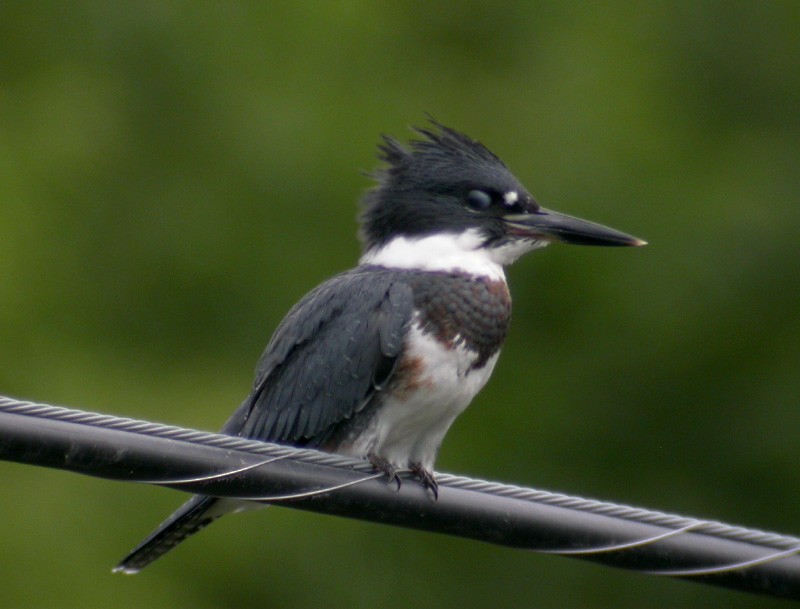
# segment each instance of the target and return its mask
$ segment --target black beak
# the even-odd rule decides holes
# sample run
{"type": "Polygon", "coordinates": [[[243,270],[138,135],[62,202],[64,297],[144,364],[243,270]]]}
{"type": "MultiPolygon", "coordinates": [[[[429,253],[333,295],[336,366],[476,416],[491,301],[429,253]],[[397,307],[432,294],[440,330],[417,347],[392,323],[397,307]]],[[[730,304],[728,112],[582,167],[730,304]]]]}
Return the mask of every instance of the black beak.
{"type": "Polygon", "coordinates": [[[556,212],[541,208],[536,211],[524,214],[507,215],[502,217],[509,227],[511,236],[561,242],[570,244],[602,246],[642,246],[648,242],[611,228],[556,212]]]}

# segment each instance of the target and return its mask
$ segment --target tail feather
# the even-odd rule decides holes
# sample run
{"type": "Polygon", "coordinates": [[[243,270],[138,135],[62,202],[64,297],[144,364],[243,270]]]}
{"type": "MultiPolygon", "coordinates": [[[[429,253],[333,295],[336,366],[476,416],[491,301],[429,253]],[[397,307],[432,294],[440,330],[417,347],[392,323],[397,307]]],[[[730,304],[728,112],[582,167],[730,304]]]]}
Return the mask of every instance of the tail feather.
{"type": "Polygon", "coordinates": [[[114,568],[112,572],[120,572],[128,574],[136,573],[172,549],[177,545],[221,516],[229,511],[217,505],[220,500],[216,498],[197,495],[193,497],[175,512],[150,535],[137,546],[114,568]]]}

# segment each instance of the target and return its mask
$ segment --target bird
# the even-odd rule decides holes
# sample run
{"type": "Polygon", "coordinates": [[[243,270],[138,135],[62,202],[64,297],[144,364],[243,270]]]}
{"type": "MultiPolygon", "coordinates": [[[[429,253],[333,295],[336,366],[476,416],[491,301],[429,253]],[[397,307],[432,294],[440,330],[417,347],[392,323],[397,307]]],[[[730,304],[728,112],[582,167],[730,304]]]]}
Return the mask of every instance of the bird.
{"type": "MultiPolygon", "coordinates": [[[[360,233],[363,249],[358,265],[325,281],[297,302],[278,326],[259,361],[251,392],[222,428],[223,434],[314,449],[367,460],[399,486],[398,471],[410,471],[436,500],[438,492],[433,466],[446,432],[489,379],[507,334],[511,313],[511,299],[504,268],[525,254],[554,242],[598,246],[641,246],[647,242],[622,232],[541,207],[500,158],[476,140],[429,117],[429,124],[417,128],[407,146],[384,134],[378,147],[379,169],[369,175],[377,182],[361,198],[360,233]]],[[[246,502],[196,495],[185,503],[116,565],[115,572],[136,573],[223,514],[246,509],[246,502]]]]}

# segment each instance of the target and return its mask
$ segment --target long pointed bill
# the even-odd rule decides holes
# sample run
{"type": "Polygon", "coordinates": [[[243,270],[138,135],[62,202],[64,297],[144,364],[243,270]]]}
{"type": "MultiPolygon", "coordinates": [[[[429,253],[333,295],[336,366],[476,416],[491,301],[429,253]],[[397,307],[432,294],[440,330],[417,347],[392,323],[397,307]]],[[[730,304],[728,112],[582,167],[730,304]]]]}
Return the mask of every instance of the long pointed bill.
{"type": "Polygon", "coordinates": [[[511,234],[515,236],[561,242],[571,244],[601,246],[639,246],[646,245],[646,241],[640,239],[605,226],[541,208],[535,212],[524,214],[516,214],[504,216],[504,220],[509,226],[511,234]]]}

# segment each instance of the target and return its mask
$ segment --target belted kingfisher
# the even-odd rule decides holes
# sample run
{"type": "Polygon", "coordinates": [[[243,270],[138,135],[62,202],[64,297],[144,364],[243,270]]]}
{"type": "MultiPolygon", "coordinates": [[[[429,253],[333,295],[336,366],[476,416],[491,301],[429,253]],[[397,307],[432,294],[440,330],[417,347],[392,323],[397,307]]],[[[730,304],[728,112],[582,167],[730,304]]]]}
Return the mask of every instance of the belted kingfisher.
{"type": "MultiPolygon", "coordinates": [[[[407,148],[386,135],[378,149],[385,167],[374,174],[378,186],[365,193],[360,221],[363,254],[357,267],[327,280],[298,302],[279,325],[258,364],[253,390],[221,430],[226,434],[316,449],[366,459],[399,484],[397,470],[410,469],[437,498],[437,487],[432,468],[441,443],[449,427],[489,379],[506,335],[512,308],[503,268],[524,254],[553,242],[606,246],[641,246],[646,242],[615,230],[542,208],[496,155],[474,139],[432,120],[430,128],[415,129],[418,136],[407,148]]],[[[114,568],[125,573],[135,573],[223,514],[243,509],[243,502],[197,495],[182,506],[114,568]]]]}

